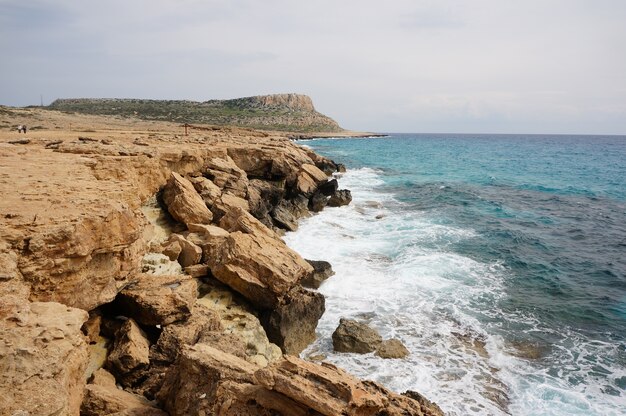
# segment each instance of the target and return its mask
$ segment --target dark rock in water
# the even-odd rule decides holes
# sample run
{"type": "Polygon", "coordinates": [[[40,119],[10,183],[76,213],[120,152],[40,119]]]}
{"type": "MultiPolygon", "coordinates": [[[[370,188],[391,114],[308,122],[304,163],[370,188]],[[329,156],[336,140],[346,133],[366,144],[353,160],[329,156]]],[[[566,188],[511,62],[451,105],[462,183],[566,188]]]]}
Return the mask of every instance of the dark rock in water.
{"type": "Polygon", "coordinates": [[[420,404],[422,413],[435,416],[444,416],[444,412],[442,410],[437,404],[430,401],[425,397],[419,393],[414,391],[409,390],[401,394],[416,401],[420,404]]]}
{"type": "Polygon", "coordinates": [[[331,196],[328,202],[328,206],[335,207],[344,206],[342,205],[347,205],[351,202],[352,198],[350,190],[338,190],[331,196]]]}
{"type": "Polygon", "coordinates": [[[284,354],[297,355],[315,340],[315,331],[318,322],[325,310],[325,297],[320,293],[307,290],[301,287],[296,287],[285,296],[277,307],[262,314],[261,321],[266,331],[268,339],[279,346],[284,354]]]}
{"type": "Polygon", "coordinates": [[[330,196],[332,195],[337,191],[338,187],[338,183],[336,179],[332,179],[322,184],[318,187],[319,192],[326,196],[330,196]]]}
{"type": "Polygon", "coordinates": [[[375,353],[382,358],[389,359],[400,358],[404,358],[409,355],[409,352],[399,339],[390,339],[382,342],[375,353]]]}
{"type": "Polygon", "coordinates": [[[344,173],[346,172],[346,168],[344,164],[336,164],[336,166],[337,172],[344,173]]]}
{"type": "Polygon", "coordinates": [[[285,185],[284,181],[269,181],[257,179],[250,179],[248,187],[248,197],[250,212],[253,216],[261,221],[265,225],[271,228],[273,224],[269,213],[281,202],[285,194],[285,185]]]}
{"type": "Polygon", "coordinates": [[[321,193],[320,192],[316,192],[311,198],[309,201],[309,205],[308,206],[310,211],[315,212],[319,212],[323,210],[326,206],[328,203],[328,198],[321,193]]]}
{"type": "Polygon", "coordinates": [[[301,195],[299,195],[294,198],[289,200],[283,200],[271,211],[271,216],[277,226],[290,231],[295,231],[298,226],[297,222],[299,218],[303,217],[309,214],[308,209],[308,199],[301,195]]]}
{"type": "Polygon", "coordinates": [[[330,263],[325,261],[318,261],[305,259],[314,269],[312,273],[301,281],[301,286],[317,289],[327,279],[334,274],[334,272],[330,263]]]}
{"type": "Polygon", "coordinates": [[[382,344],[382,337],[373,329],[367,325],[351,319],[341,318],[339,326],[332,335],[333,343],[333,347],[336,352],[340,352],[369,353],[374,351],[382,344]]]}

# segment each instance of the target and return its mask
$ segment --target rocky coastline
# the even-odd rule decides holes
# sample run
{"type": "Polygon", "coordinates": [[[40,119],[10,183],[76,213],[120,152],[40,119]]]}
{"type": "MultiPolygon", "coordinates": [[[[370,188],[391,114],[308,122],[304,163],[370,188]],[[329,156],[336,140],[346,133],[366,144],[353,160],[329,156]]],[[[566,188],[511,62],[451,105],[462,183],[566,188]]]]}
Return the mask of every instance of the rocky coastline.
{"type": "Polygon", "coordinates": [[[315,212],[350,203],[350,191],[340,189],[336,176],[346,168],[290,141],[287,135],[226,127],[182,135],[178,125],[158,122],[128,122],[101,117],[83,118],[41,110],[18,111],[2,109],[0,120],[7,125],[29,117],[48,123],[47,127],[17,138],[14,131],[0,131],[0,373],[0,415],[442,415],[441,409],[416,392],[396,394],[373,382],[359,380],[331,364],[308,362],[297,356],[315,337],[315,328],[324,311],[324,297],[314,289],[332,273],[322,258],[305,260],[282,241],[281,233],[297,229],[299,219],[315,212]],[[73,122],[73,132],[62,127],[73,122]]]}

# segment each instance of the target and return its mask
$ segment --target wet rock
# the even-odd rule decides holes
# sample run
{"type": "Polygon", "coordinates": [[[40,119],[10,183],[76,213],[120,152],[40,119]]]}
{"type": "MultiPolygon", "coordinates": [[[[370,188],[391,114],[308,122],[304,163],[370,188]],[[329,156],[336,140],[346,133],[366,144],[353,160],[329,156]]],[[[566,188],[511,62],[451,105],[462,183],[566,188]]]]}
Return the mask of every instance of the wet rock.
{"type": "Polygon", "coordinates": [[[401,395],[412,399],[419,403],[422,413],[426,415],[440,416],[444,416],[444,413],[441,409],[436,403],[429,401],[426,397],[419,393],[415,391],[408,390],[401,395]]]}
{"type": "Polygon", "coordinates": [[[319,212],[321,211],[327,206],[328,202],[328,197],[324,196],[321,192],[317,192],[310,198],[308,207],[310,211],[315,212],[319,212]]]}
{"type": "Polygon", "coordinates": [[[318,188],[321,193],[326,196],[330,196],[334,194],[338,189],[338,183],[336,179],[331,179],[324,183],[320,184],[319,188],[318,188]]]}
{"type": "Polygon", "coordinates": [[[339,326],[332,335],[334,350],[338,352],[367,353],[373,352],[382,344],[382,337],[376,331],[365,324],[349,319],[341,318],[339,326]]]}
{"type": "Polygon", "coordinates": [[[388,340],[384,340],[379,346],[376,351],[376,355],[386,359],[393,359],[404,358],[409,355],[409,352],[399,339],[390,339],[388,340]]]}
{"type": "Polygon", "coordinates": [[[248,213],[242,210],[232,210],[221,220],[220,225],[230,233],[223,244],[215,249],[215,256],[208,260],[212,274],[218,279],[240,293],[251,302],[262,309],[271,309],[279,303],[279,299],[284,295],[312,270],[311,266],[285,244],[277,235],[262,224],[248,213]]]}
{"type": "Polygon", "coordinates": [[[144,397],[119,389],[116,385],[114,377],[104,369],[100,369],[94,374],[94,378],[91,384],[87,385],[85,389],[85,394],[80,411],[81,416],[98,416],[115,414],[138,415],[167,416],[167,413],[157,408],[144,397]]]}
{"type": "Polygon", "coordinates": [[[315,340],[317,323],[325,311],[325,300],[323,295],[317,292],[313,292],[297,286],[289,292],[285,297],[281,299],[280,303],[275,309],[262,313],[262,321],[270,341],[278,345],[285,354],[297,355],[315,340]]]}
{"type": "Polygon", "coordinates": [[[249,199],[250,213],[268,227],[272,227],[272,221],[269,214],[280,202],[283,198],[285,194],[285,181],[268,181],[256,179],[251,179],[249,183],[248,194],[249,199]]]}
{"type": "Polygon", "coordinates": [[[338,190],[329,198],[328,205],[332,207],[337,207],[347,205],[351,202],[352,198],[350,190],[338,190]]]}
{"type": "Polygon", "coordinates": [[[277,226],[290,231],[295,231],[298,226],[298,219],[309,215],[308,206],[308,201],[306,197],[299,195],[292,199],[288,200],[283,200],[271,211],[271,216],[277,226]]]}
{"type": "Polygon", "coordinates": [[[197,294],[197,281],[189,276],[181,275],[168,276],[164,275],[159,276],[146,274],[140,274],[135,282],[121,292],[116,300],[116,305],[121,312],[145,325],[166,325],[187,318],[191,313],[197,294]]]}
{"type": "Polygon", "coordinates": [[[128,319],[117,331],[113,347],[107,360],[107,366],[123,384],[127,384],[129,380],[136,379],[136,373],[146,368],[149,364],[149,342],[145,333],[137,324],[134,320],[128,319]]]}
{"type": "Polygon", "coordinates": [[[54,302],[30,302],[26,299],[18,300],[3,296],[0,305],[0,393],[0,414],[5,415],[27,414],[32,415],[78,415],[85,381],[84,374],[89,359],[87,345],[80,328],[88,318],[87,312],[54,302]]]}
{"type": "Polygon", "coordinates": [[[194,223],[206,224],[211,222],[214,217],[190,181],[184,178],[175,172],[172,172],[171,176],[163,191],[163,200],[170,214],[178,221],[186,225],[194,223]]]}
{"type": "Polygon", "coordinates": [[[301,285],[305,287],[317,289],[326,279],[335,274],[330,263],[325,261],[318,261],[305,259],[313,267],[313,271],[301,281],[301,285]]]}

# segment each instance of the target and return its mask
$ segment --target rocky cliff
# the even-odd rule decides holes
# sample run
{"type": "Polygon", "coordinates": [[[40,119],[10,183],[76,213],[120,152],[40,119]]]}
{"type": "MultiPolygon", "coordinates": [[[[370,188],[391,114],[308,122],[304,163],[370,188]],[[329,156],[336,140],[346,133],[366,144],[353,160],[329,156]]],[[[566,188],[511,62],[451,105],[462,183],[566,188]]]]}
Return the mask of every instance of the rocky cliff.
{"type": "Polygon", "coordinates": [[[103,99],[57,99],[46,108],[62,111],[96,115],[114,115],[126,117],[136,117],[146,120],[161,120],[192,124],[195,123],[252,127],[260,129],[299,132],[338,132],[342,131],[336,121],[316,111],[309,96],[296,94],[276,94],[224,100],[211,100],[203,102],[180,100],[103,99]]]}
{"type": "Polygon", "coordinates": [[[0,124],[39,123],[59,127],[19,136],[17,132],[0,132],[0,373],[0,414],[19,415],[440,415],[440,409],[415,392],[399,395],[375,383],[356,379],[328,363],[316,364],[295,357],[314,339],[317,321],[324,311],[324,296],[300,285],[315,273],[311,264],[285,245],[279,235],[297,227],[297,219],[323,207],[334,197],[338,205],[350,202],[331,175],[343,167],[279,136],[256,131],[226,128],[180,136],[178,125],[151,123],[129,125],[117,119],[75,117],[44,110],[4,110],[0,114],[0,124]],[[71,132],[60,127],[69,124],[84,132],[71,132]]]}

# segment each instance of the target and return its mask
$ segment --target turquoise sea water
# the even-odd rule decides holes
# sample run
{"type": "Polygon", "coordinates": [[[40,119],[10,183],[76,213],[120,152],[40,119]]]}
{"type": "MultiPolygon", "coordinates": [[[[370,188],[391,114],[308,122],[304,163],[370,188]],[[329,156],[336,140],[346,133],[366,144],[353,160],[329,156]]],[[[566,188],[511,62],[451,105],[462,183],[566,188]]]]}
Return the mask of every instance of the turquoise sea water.
{"type": "Polygon", "coordinates": [[[301,142],[349,168],[340,180],[340,188],[352,189],[354,201],[349,207],[331,208],[302,222],[299,231],[286,235],[287,243],[307,258],[329,260],[337,272],[319,290],[327,296],[327,310],[318,327],[319,339],[304,355],[326,354],[327,359],[361,376],[372,378],[400,392],[412,388],[425,394],[451,414],[584,415],[626,415],[626,136],[448,135],[404,134],[372,139],[323,139],[301,142]],[[373,355],[339,354],[332,352],[331,335],[341,317],[354,317],[372,324],[386,338],[400,338],[412,353],[406,360],[383,360],[373,355]]]}

